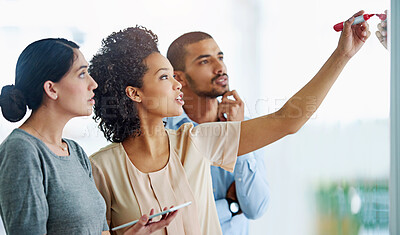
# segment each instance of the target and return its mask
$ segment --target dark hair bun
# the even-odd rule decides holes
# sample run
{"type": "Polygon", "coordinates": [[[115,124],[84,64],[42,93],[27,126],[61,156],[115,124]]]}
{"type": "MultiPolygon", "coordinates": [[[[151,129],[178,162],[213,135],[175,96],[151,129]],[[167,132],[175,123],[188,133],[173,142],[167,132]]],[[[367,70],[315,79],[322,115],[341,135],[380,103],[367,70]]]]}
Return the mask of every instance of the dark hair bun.
{"type": "Polygon", "coordinates": [[[23,93],[18,89],[16,89],[14,85],[8,85],[3,87],[1,91],[0,102],[1,110],[3,115],[7,120],[11,122],[15,122],[19,121],[24,117],[26,113],[27,107],[26,101],[23,93]]]}

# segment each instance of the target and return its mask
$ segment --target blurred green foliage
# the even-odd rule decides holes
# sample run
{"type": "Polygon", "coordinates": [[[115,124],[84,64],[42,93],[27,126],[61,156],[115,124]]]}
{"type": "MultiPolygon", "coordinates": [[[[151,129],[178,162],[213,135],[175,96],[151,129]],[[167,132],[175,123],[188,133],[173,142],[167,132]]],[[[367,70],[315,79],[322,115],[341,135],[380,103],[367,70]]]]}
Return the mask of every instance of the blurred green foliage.
{"type": "Polygon", "coordinates": [[[331,235],[358,235],[361,227],[367,230],[381,229],[387,229],[389,225],[389,203],[388,180],[378,180],[374,181],[362,180],[351,182],[344,181],[338,183],[334,182],[326,184],[321,184],[318,188],[316,194],[317,204],[318,230],[317,234],[331,235]]]}

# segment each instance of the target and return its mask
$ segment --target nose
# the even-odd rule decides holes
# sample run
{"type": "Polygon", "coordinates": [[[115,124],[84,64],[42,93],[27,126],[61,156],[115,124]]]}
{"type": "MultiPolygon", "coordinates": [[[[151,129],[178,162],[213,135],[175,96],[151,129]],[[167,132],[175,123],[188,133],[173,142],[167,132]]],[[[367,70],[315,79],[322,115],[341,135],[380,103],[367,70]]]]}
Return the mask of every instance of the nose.
{"type": "Polygon", "coordinates": [[[176,77],[173,78],[173,84],[174,82],[173,87],[174,89],[181,90],[182,86],[182,84],[178,81],[174,78],[176,77]]]}
{"type": "Polygon", "coordinates": [[[98,86],[98,85],[94,79],[93,78],[93,77],[89,75],[90,79],[89,86],[90,90],[95,90],[98,86]]]}
{"type": "Polygon", "coordinates": [[[214,67],[214,73],[217,74],[221,74],[225,73],[225,66],[224,62],[220,60],[216,60],[214,67]]]}

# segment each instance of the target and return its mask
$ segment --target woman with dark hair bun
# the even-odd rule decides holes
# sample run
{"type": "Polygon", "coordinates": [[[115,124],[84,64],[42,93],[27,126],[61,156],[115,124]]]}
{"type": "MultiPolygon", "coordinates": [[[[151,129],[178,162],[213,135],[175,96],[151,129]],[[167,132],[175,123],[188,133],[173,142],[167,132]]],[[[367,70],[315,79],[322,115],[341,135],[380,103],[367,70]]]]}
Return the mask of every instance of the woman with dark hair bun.
{"type": "MultiPolygon", "coordinates": [[[[103,40],[102,46],[91,62],[90,73],[99,84],[95,97],[96,103],[94,107],[95,117],[108,140],[114,142],[91,156],[94,179],[107,204],[107,219],[111,228],[139,218],[141,214],[153,206],[158,211],[170,204],[177,205],[190,201],[194,202],[189,206],[181,209],[176,218],[166,229],[161,230],[156,234],[210,234],[214,235],[222,234],[214,201],[210,171],[210,165],[215,165],[233,172],[237,157],[265,146],[299,130],[318,108],[346,64],[357,52],[371,34],[366,23],[351,26],[354,20],[352,16],[345,24],[337,48],[318,73],[277,112],[262,117],[241,122],[217,122],[201,124],[194,127],[192,123],[183,124],[178,130],[165,130],[162,118],[182,115],[184,102],[181,90],[182,84],[175,80],[173,68],[168,60],[160,54],[157,45],[158,40],[155,34],[143,27],[128,28],[112,34],[103,40]],[[309,97],[313,97],[313,104],[309,104],[309,97]]],[[[192,61],[186,62],[202,66],[213,66],[213,63],[202,63],[202,58],[208,55],[201,55],[192,61]]],[[[361,15],[364,11],[360,11],[353,16],[361,15]]],[[[117,234],[124,233],[122,228],[117,234]]]]}
{"type": "MultiPolygon", "coordinates": [[[[7,234],[109,234],[105,215],[106,211],[106,206],[93,180],[91,164],[84,151],[76,142],[62,137],[62,132],[67,122],[74,117],[91,115],[94,102],[93,97],[97,84],[87,72],[88,64],[78,47],[74,42],[59,38],[55,39],[50,38],[34,42],[26,47],[19,57],[16,67],[16,74],[15,85],[9,85],[1,88],[0,103],[2,114],[8,121],[15,122],[20,121],[25,115],[28,108],[32,110],[30,117],[18,128],[14,129],[10,135],[0,144],[0,213],[7,234]]],[[[143,216],[140,222],[129,230],[129,234],[150,234],[150,231],[164,227],[174,218],[174,214],[170,214],[159,223],[148,224],[148,215],[143,216]]]]}

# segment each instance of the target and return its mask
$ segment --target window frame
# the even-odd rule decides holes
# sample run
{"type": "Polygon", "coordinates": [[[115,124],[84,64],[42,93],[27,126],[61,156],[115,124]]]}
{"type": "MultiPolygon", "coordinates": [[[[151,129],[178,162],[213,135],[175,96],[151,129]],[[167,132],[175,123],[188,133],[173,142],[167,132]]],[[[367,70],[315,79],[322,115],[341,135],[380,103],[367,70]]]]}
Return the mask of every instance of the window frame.
{"type": "Polygon", "coordinates": [[[400,25],[400,2],[397,0],[391,0],[390,22],[389,20],[390,27],[389,34],[390,32],[389,46],[391,54],[391,77],[390,90],[391,94],[390,103],[390,138],[391,152],[390,175],[389,191],[390,193],[390,212],[389,220],[390,234],[400,234],[400,156],[400,65],[400,30],[398,26],[400,25]]]}

